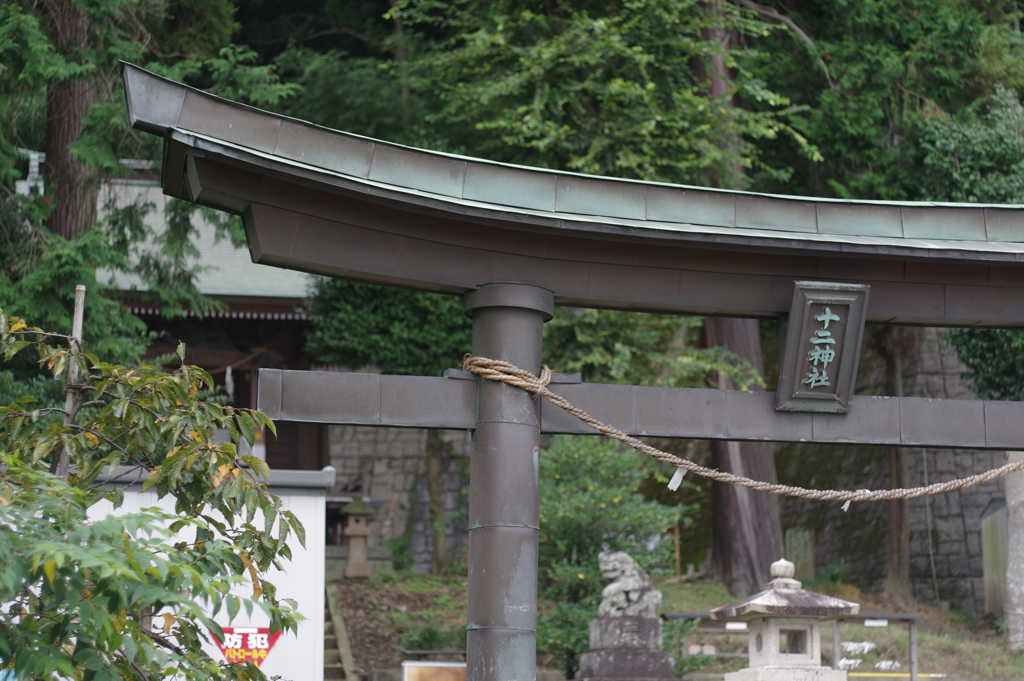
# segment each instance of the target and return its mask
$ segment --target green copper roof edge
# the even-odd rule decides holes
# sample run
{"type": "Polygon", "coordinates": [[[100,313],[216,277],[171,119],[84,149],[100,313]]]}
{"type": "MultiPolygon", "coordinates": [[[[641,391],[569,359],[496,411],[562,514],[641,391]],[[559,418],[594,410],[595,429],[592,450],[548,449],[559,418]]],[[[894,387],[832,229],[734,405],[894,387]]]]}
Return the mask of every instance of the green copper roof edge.
{"type": "Polygon", "coordinates": [[[123,65],[129,120],[137,128],[165,135],[188,134],[222,149],[231,148],[297,168],[348,180],[363,186],[410,196],[419,196],[467,209],[581,224],[608,224],[618,227],[684,233],[699,240],[774,239],[796,247],[842,251],[844,246],[880,253],[894,247],[913,251],[938,251],[947,259],[962,250],[970,260],[983,253],[991,259],[1016,261],[1024,251],[1024,206],[920,202],[887,202],[776,195],[603,177],[519,166],[403,146],[332,130],[233,102],[173,82],[131,65],[123,65]],[[282,125],[299,126],[299,136],[316,135],[318,140],[302,140],[312,156],[328,156],[331,163],[365,164],[365,173],[345,173],[279,153],[282,125]],[[467,199],[467,173],[501,172],[482,193],[498,194],[502,199],[516,194],[509,186],[522,183],[521,202],[467,199]],[[232,127],[233,118],[221,110],[212,115],[210,107],[238,110],[239,130],[230,134],[244,136],[244,144],[177,124],[188,114],[196,127],[232,127]],[[324,143],[355,144],[369,159],[350,158],[324,150],[324,143]],[[239,133],[247,127],[266,127],[263,135],[239,133]],[[395,182],[372,179],[375,172],[378,177],[400,176],[395,182]],[[549,208],[535,209],[522,203],[546,204],[549,208]],[[269,136],[271,123],[278,137],[271,143],[269,136]],[[605,211],[586,212],[604,204],[605,211]]]}
{"type": "Polygon", "coordinates": [[[534,223],[546,222],[551,227],[565,229],[590,227],[594,231],[660,238],[687,238],[709,244],[753,244],[777,248],[800,248],[845,254],[870,253],[898,257],[940,257],[944,259],[982,260],[1014,263],[1024,260],[1024,243],[978,240],[924,239],[833,234],[647,220],[641,220],[541,211],[468,200],[331,172],[324,169],[184,130],[170,130],[169,137],[206,153],[222,155],[236,161],[257,163],[251,156],[329,178],[337,178],[364,188],[361,193],[392,199],[395,194],[410,198],[419,198],[434,204],[426,206],[454,212],[461,216],[501,219],[501,213],[535,218],[534,223]]]}

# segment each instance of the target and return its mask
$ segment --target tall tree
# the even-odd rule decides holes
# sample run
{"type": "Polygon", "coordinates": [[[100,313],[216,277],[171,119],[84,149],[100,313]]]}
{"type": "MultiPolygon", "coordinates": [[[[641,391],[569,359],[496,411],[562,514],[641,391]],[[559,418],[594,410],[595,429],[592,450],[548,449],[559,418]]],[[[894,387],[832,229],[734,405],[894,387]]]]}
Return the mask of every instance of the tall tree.
{"type": "MultiPolygon", "coordinates": [[[[49,230],[67,239],[72,239],[95,221],[97,188],[95,171],[86,163],[72,156],[71,147],[78,139],[84,126],[86,116],[93,102],[94,85],[89,73],[77,68],[75,73],[64,78],[50,80],[46,89],[46,162],[44,168],[44,177],[54,193],[55,206],[47,221],[49,230]]],[[[84,64],[86,59],[83,53],[90,40],[88,18],[81,4],[72,0],[50,0],[44,4],[48,20],[47,30],[54,50],[72,64],[84,64]]]]}
{"type": "MultiPolygon", "coordinates": [[[[783,556],[782,532],[777,496],[723,483],[713,482],[712,493],[714,511],[713,528],[712,561],[716,571],[733,594],[746,595],[757,591],[770,580],[769,565],[783,556]]],[[[757,480],[774,482],[776,476],[772,449],[768,443],[714,441],[712,445],[712,467],[757,480]]],[[[704,325],[704,340],[708,347],[722,347],[749,361],[758,373],[763,373],[757,320],[706,318],[704,325]]],[[[740,387],[730,377],[719,375],[717,380],[720,389],[736,389],[740,387]]]]}
{"type": "MultiPolygon", "coordinates": [[[[744,596],[755,592],[770,579],[769,565],[783,556],[781,521],[776,496],[717,482],[712,483],[713,524],[712,561],[715,570],[732,593],[744,596]]],[[[760,480],[775,480],[774,453],[767,443],[713,441],[711,445],[712,468],[760,480]]],[[[763,373],[759,328],[755,320],[708,318],[704,326],[705,346],[721,347],[735,353],[756,367],[759,374],[763,373]]],[[[698,69],[705,73],[706,86],[711,98],[724,103],[726,115],[735,115],[737,94],[729,64],[719,53],[695,60],[698,69]]],[[[709,180],[713,186],[737,188],[747,185],[747,176],[739,163],[734,162],[721,171],[711,173],[709,180]]],[[[737,36],[722,25],[714,25],[703,29],[704,36],[710,42],[726,45],[735,43],[737,36]]],[[[714,0],[708,4],[709,11],[718,16],[724,15],[725,9],[722,0],[714,0]]],[[[718,141],[722,149],[734,149],[739,141],[734,134],[718,141]]],[[[718,388],[735,389],[735,382],[722,375],[718,380],[718,388]]]]}
{"type": "MultiPolygon", "coordinates": [[[[909,499],[896,499],[889,501],[888,560],[884,593],[893,600],[907,602],[912,600],[910,580],[910,540],[909,499]]],[[[904,397],[903,374],[906,361],[916,352],[918,344],[918,330],[895,326],[887,326],[874,334],[869,341],[870,347],[885,360],[886,396],[904,397]]],[[[894,447],[888,451],[889,485],[891,489],[909,488],[906,448],[894,447]]]]}

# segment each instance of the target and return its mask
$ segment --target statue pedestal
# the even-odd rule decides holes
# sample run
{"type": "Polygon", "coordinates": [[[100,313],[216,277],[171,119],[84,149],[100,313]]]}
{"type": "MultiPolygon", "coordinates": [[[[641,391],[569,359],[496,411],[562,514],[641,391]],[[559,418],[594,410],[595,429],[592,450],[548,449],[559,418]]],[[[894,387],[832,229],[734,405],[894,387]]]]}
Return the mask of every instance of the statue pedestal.
{"type": "Polygon", "coordinates": [[[672,654],[662,651],[662,624],[661,619],[623,616],[598,618],[590,621],[590,652],[581,655],[578,676],[584,681],[644,681],[674,678],[672,654]]]}

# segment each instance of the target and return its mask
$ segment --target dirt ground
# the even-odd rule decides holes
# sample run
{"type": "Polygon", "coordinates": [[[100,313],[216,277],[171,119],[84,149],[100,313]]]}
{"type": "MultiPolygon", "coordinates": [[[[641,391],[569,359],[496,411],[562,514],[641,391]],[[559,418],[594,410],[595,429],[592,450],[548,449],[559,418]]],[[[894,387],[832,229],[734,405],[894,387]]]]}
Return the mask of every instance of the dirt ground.
{"type": "MultiPolygon", "coordinates": [[[[404,636],[414,649],[464,650],[464,641],[456,640],[465,626],[466,584],[464,576],[399,575],[394,573],[379,573],[369,580],[339,582],[339,601],[357,666],[366,675],[377,669],[400,669],[404,636]]],[[[942,609],[919,604],[902,604],[887,601],[878,594],[862,593],[848,584],[835,589],[823,584],[819,591],[837,591],[831,594],[861,603],[863,612],[914,613],[922,615],[919,631],[920,672],[945,673],[949,678],[974,679],[1024,678],[1024,657],[1012,654],[994,622],[963,617],[942,609]]],[[[842,640],[875,643],[875,648],[866,654],[844,656],[863,659],[851,676],[878,673],[874,665],[883,660],[900,662],[899,672],[910,671],[907,625],[892,622],[887,628],[865,628],[861,623],[842,623],[842,640]]],[[[664,592],[663,612],[704,612],[733,600],[721,584],[709,578],[688,582],[655,581],[664,592]]],[[[746,648],[746,636],[696,636],[689,642],[714,644],[719,652],[743,652],[746,648]]],[[[710,678],[745,666],[745,659],[720,657],[692,678],[710,678]]],[[[831,626],[825,625],[822,638],[822,660],[828,665],[832,658],[831,626]]],[[[461,656],[435,659],[461,660],[461,656]]]]}
{"type": "MultiPolygon", "coordinates": [[[[370,674],[374,669],[400,669],[402,658],[398,651],[402,646],[403,636],[429,626],[443,630],[465,627],[466,589],[464,576],[446,577],[411,576],[403,579],[344,580],[338,584],[339,604],[345,623],[356,664],[361,674],[370,674]]],[[[456,660],[462,658],[442,658],[456,660]]]]}

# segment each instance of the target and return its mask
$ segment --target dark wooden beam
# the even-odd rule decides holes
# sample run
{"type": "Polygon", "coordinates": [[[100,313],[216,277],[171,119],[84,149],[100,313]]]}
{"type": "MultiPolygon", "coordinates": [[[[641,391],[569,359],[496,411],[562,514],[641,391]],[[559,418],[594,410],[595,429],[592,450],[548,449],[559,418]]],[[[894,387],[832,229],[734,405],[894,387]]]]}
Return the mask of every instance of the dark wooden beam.
{"type": "MultiPolygon", "coordinates": [[[[775,411],[775,393],[578,383],[578,375],[556,375],[549,389],[604,422],[633,436],[748,441],[796,442],[990,450],[1024,450],[1024,403],[1008,402],[855,396],[849,414],[814,414],[775,411]]],[[[473,430],[476,422],[476,382],[468,372],[450,371],[448,377],[413,377],[360,373],[259,370],[258,408],[276,420],[374,426],[473,430]]],[[[543,399],[539,407],[542,432],[550,434],[598,434],[593,429],[543,399]]]]}

